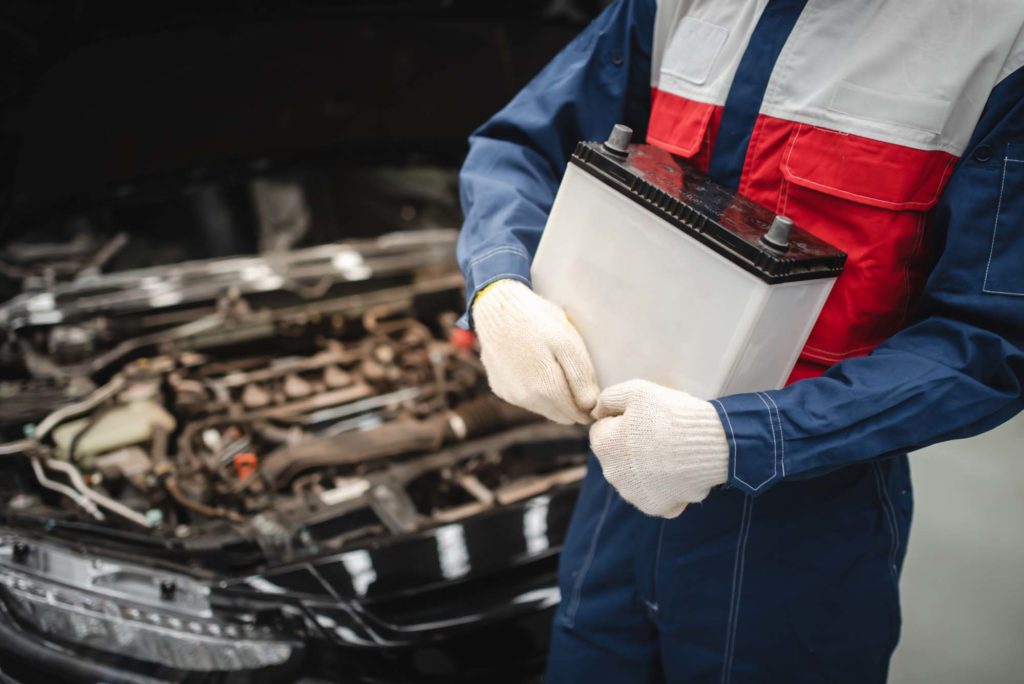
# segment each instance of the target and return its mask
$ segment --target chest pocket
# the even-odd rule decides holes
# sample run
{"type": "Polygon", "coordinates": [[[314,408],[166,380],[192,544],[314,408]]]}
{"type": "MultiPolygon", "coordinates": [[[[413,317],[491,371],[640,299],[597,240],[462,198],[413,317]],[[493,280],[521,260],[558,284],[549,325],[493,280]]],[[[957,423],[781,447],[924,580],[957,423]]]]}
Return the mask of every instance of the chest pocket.
{"type": "Polygon", "coordinates": [[[1011,144],[1007,147],[1007,154],[1004,160],[1000,188],[1000,195],[994,224],[989,257],[983,283],[983,291],[990,294],[1024,296],[1024,161],[1024,143],[1011,144]]]}
{"type": "Polygon", "coordinates": [[[711,142],[715,137],[723,108],[710,103],[723,100],[721,76],[731,35],[735,43],[735,33],[724,26],[691,16],[683,16],[674,28],[661,59],[657,82],[652,94],[652,106],[648,129],[648,141],[674,154],[688,159],[699,168],[706,170],[710,161],[711,142]]]}
{"type": "Polygon", "coordinates": [[[729,29],[692,17],[683,17],[674,31],[664,56],[661,68],[662,77],[671,80],[678,79],[685,83],[699,85],[706,83],[720,54],[729,36],[729,29]]]}
{"type": "Polygon", "coordinates": [[[924,247],[924,228],[927,211],[936,205],[957,159],[945,152],[921,150],[803,124],[794,124],[778,165],[781,175],[780,213],[788,214],[800,225],[848,253],[848,261],[805,347],[803,358],[828,365],[848,357],[864,354],[906,324],[928,271],[924,247]]]}
{"type": "Polygon", "coordinates": [[[699,102],[658,90],[654,90],[652,98],[652,108],[648,126],[647,142],[662,148],[671,153],[688,159],[699,168],[706,171],[710,162],[711,142],[716,133],[721,116],[721,110],[711,105],[699,102]]]}

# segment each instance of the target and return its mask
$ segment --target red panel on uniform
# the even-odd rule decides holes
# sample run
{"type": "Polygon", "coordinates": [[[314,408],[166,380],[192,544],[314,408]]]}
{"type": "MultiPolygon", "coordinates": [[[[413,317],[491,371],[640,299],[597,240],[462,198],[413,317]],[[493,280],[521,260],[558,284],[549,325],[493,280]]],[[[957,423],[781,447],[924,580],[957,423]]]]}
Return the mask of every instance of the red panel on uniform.
{"type": "Polygon", "coordinates": [[[956,160],[954,156],[945,152],[920,150],[797,123],[781,163],[782,174],[791,183],[866,205],[895,210],[906,209],[927,210],[935,205],[956,160]]]}
{"type": "Polygon", "coordinates": [[[848,253],[848,261],[813,330],[790,381],[812,377],[845,358],[864,355],[907,323],[928,272],[924,236],[926,212],[937,202],[957,158],[943,151],[924,151],[788,121],[761,116],[753,132],[740,189],[746,195],[780,214],[789,216],[800,226],[848,253]]]}
{"type": "Polygon", "coordinates": [[[688,159],[703,171],[707,171],[710,162],[712,143],[716,135],[723,111],[722,107],[694,101],[661,91],[655,88],[652,92],[652,110],[648,125],[647,142],[671,153],[688,159]]]}
{"type": "MultiPolygon", "coordinates": [[[[957,158],[945,152],[920,150],[796,122],[760,116],[753,129],[740,184],[740,192],[848,253],[848,260],[808,340],[789,382],[819,375],[830,366],[846,358],[866,354],[906,324],[928,273],[924,235],[926,213],[939,199],[957,158]]],[[[690,100],[654,89],[647,142],[688,159],[706,172],[723,108],[690,100]]]]}

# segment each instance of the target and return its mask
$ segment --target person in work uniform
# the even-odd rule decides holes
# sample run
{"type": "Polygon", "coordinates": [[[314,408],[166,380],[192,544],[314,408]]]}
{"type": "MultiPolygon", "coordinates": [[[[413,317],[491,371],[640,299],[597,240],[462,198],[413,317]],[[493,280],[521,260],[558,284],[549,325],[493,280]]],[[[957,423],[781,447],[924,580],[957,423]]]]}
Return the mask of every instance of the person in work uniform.
{"type": "Polygon", "coordinates": [[[899,0],[621,0],[613,4],[503,109],[474,133],[460,180],[465,219],[458,249],[471,303],[467,323],[476,330],[494,392],[556,421],[589,423],[593,454],[562,554],[558,607],[548,667],[549,682],[882,682],[900,632],[898,582],[913,506],[907,452],[936,442],[979,434],[1021,412],[1024,374],[1024,4],[1018,0],[915,2],[899,0]],[[632,126],[640,139],[687,159],[715,178],[850,255],[785,388],[704,400],[640,380],[600,389],[582,340],[559,308],[531,292],[530,264],[565,166],[577,140],[603,140],[617,121],[632,126]]]}

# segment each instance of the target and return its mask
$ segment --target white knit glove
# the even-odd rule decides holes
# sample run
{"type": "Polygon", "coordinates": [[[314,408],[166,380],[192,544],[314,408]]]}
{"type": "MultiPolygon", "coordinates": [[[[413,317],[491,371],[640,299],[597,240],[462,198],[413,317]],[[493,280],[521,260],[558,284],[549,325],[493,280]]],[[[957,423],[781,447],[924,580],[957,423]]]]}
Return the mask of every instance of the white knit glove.
{"type": "Polygon", "coordinates": [[[633,380],[607,388],[601,393],[593,415],[597,420],[590,430],[591,446],[599,460],[606,480],[629,502],[648,515],[670,518],[678,516],[688,504],[703,501],[712,487],[727,482],[729,451],[723,426],[713,406],[684,392],[673,390],[642,380],[633,380]]]}
{"type": "Polygon", "coordinates": [[[473,306],[474,324],[481,347],[481,354],[491,388],[497,396],[511,403],[563,424],[591,422],[590,413],[596,403],[599,391],[593,366],[582,339],[560,308],[537,295],[522,282],[502,279],[482,290],[473,306]]]}

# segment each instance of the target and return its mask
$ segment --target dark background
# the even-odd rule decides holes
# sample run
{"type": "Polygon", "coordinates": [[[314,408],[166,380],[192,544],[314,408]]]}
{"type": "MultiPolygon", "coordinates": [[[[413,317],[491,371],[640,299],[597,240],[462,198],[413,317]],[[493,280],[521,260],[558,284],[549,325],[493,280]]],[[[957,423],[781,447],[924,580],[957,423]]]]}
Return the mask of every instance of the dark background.
{"type": "Polygon", "coordinates": [[[293,167],[431,163],[457,167],[470,131],[498,109],[606,4],[598,0],[438,2],[204,2],[199,0],[128,2],[21,0],[0,2],[0,238],[9,238],[73,212],[113,202],[122,205],[174,195],[187,186],[293,167]]]}

